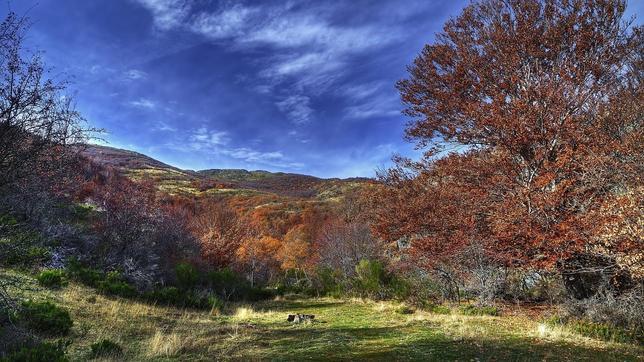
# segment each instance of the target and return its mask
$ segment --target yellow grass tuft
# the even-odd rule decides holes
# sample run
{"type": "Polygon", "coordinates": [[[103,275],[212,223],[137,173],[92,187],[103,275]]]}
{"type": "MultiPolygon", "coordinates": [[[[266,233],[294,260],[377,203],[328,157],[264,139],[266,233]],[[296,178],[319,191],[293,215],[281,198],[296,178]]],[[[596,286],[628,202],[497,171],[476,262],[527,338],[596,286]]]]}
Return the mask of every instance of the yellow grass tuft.
{"type": "Polygon", "coordinates": [[[148,356],[153,357],[172,357],[177,355],[185,349],[188,345],[187,340],[175,333],[169,334],[165,334],[159,331],[158,330],[150,340],[148,346],[148,356]]]}
{"type": "Polygon", "coordinates": [[[270,310],[254,310],[251,306],[245,305],[237,308],[234,313],[232,317],[234,320],[241,321],[245,321],[247,320],[267,317],[273,316],[274,312],[270,310]]]}

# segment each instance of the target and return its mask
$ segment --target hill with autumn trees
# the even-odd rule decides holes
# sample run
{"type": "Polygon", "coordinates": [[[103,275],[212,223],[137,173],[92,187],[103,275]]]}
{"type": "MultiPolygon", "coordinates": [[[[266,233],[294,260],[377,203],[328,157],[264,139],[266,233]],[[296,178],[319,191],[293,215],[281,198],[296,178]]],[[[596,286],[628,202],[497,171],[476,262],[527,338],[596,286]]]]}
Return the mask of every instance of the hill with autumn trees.
{"type": "MultiPolygon", "coordinates": [[[[0,357],[42,352],[63,353],[64,347],[41,343],[69,334],[73,324],[64,306],[27,300],[34,278],[62,300],[79,304],[71,307],[82,321],[113,315],[120,305],[137,306],[144,323],[153,323],[155,312],[187,330],[203,324],[233,338],[213,341],[211,330],[200,334],[209,346],[185,343],[175,347],[170,357],[218,349],[221,357],[244,357],[242,343],[269,354],[252,357],[304,358],[300,331],[325,332],[324,337],[306,334],[323,352],[339,340],[361,351],[359,357],[435,356],[436,345],[446,350],[445,359],[472,357],[529,359],[536,345],[541,359],[572,357],[616,350],[635,360],[641,358],[644,329],[643,130],[644,29],[625,19],[625,1],[545,0],[516,1],[484,0],[467,5],[420,53],[397,84],[409,121],[405,137],[425,153],[417,160],[395,157],[395,167],[381,171],[377,179],[323,179],[304,175],[241,170],[182,170],[135,152],[90,144],[100,130],[90,129],[65,92],[67,85],[50,79],[41,58],[23,50],[26,22],[12,13],[0,26],[0,328],[0,357]],[[273,311],[252,312],[252,304],[281,311],[323,310],[334,323],[291,326],[277,320],[273,311]],[[83,314],[90,300],[65,294],[65,285],[100,296],[95,317],[83,314]],[[377,328],[342,308],[360,297],[359,314],[377,321],[377,328]],[[606,341],[599,349],[569,335],[606,341]],[[536,332],[517,332],[516,324],[526,323],[536,332]],[[386,351],[369,351],[379,343],[387,343],[386,351]],[[192,314],[177,319],[176,310],[190,310],[192,314]],[[239,327],[252,337],[237,339],[239,327]],[[548,348],[563,349],[554,358],[548,348]],[[403,315],[397,319],[383,319],[382,315],[403,315]],[[273,351],[272,341],[287,351],[273,351]],[[225,328],[236,322],[235,332],[225,328]]],[[[156,358],[176,340],[159,331],[153,337],[144,327],[131,336],[145,335],[156,358]]],[[[137,340],[127,347],[132,358],[142,357],[137,340]]],[[[86,335],[75,329],[72,337],[85,343],[86,335]]]]}

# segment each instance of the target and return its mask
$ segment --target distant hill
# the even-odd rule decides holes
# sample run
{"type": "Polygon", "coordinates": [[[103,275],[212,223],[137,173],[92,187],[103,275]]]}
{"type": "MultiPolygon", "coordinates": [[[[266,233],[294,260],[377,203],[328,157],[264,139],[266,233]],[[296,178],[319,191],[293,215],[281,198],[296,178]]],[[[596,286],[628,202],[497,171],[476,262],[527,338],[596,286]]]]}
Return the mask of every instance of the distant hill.
{"type": "Polygon", "coordinates": [[[110,147],[94,145],[90,145],[82,152],[85,156],[100,164],[112,167],[135,180],[152,179],[160,190],[173,194],[189,194],[199,196],[213,195],[258,194],[274,194],[280,196],[303,198],[330,199],[336,198],[349,190],[374,181],[366,178],[336,179],[325,179],[307,175],[259,170],[252,171],[241,169],[212,169],[197,171],[185,170],[169,165],[143,154],[137,152],[110,147]]]}

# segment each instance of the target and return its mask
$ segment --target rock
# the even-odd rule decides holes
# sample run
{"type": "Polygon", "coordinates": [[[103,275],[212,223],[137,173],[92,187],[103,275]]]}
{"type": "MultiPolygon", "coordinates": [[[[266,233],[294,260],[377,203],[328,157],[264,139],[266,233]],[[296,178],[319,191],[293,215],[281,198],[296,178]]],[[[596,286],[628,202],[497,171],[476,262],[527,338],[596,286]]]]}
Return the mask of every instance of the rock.
{"type": "Polygon", "coordinates": [[[288,315],[287,321],[289,322],[296,323],[310,322],[314,320],[315,316],[316,315],[304,314],[296,314],[292,315],[288,315]]]}

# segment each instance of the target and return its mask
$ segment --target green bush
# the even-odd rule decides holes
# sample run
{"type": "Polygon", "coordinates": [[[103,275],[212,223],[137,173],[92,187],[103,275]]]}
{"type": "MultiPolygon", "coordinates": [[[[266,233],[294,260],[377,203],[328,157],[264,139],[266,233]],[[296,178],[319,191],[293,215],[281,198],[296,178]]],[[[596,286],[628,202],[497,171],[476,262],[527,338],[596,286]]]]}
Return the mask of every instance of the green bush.
{"type": "Polygon", "coordinates": [[[212,271],[207,274],[206,279],[208,285],[212,289],[225,300],[237,300],[258,301],[272,298],[275,294],[270,290],[251,286],[249,282],[244,278],[238,275],[228,268],[224,268],[216,271],[212,271]]]}
{"type": "Polygon", "coordinates": [[[0,362],[66,362],[68,360],[65,354],[67,343],[60,341],[56,343],[42,343],[32,346],[24,346],[10,353],[3,358],[0,358],[0,362]]]}
{"type": "Polygon", "coordinates": [[[246,300],[251,302],[255,302],[274,298],[275,294],[273,290],[263,288],[253,287],[246,285],[237,295],[237,299],[246,300]]]}
{"type": "Polygon", "coordinates": [[[182,289],[193,289],[196,285],[199,280],[199,274],[197,269],[193,265],[183,262],[176,265],[175,270],[177,281],[178,287],[182,289]]]}
{"type": "Polygon", "coordinates": [[[18,222],[16,218],[9,214],[0,214],[0,227],[10,227],[15,226],[19,223],[18,222]]]}
{"type": "Polygon", "coordinates": [[[240,279],[232,270],[228,268],[224,268],[216,271],[212,271],[207,274],[207,281],[211,288],[218,291],[225,290],[232,290],[236,288],[240,281],[240,279]]]}
{"type": "Polygon", "coordinates": [[[116,343],[106,339],[104,339],[91,345],[91,349],[90,356],[91,358],[108,357],[118,357],[123,355],[123,350],[121,346],[116,343]]]}
{"type": "Polygon", "coordinates": [[[177,305],[182,298],[183,294],[178,288],[174,287],[164,287],[149,291],[144,294],[144,298],[151,302],[162,304],[171,305],[177,305]]]}
{"type": "Polygon", "coordinates": [[[470,304],[459,306],[459,312],[464,315],[477,316],[498,316],[500,313],[497,307],[489,306],[478,306],[470,304]]]}
{"type": "Polygon", "coordinates": [[[165,287],[146,292],[143,298],[150,302],[184,308],[188,308],[209,309],[221,306],[219,300],[216,296],[200,295],[194,292],[189,292],[183,291],[175,287],[165,287]]]}
{"type": "Polygon", "coordinates": [[[50,288],[60,288],[66,284],[64,271],[60,270],[45,270],[38,274],[36,278],[41,285],[50,288]]]}
{"type": "Polygon", "coordinates": [[[336,297],[340,297],[344,292],[342,281],[342,277],[340,273],[328,267],[322,267],[317,270],[316,277],[316,288],[319,294],[322,295],[336,297]]]}
{"type": "Polygon", "coordinates": [[[126,281],[124,279],[119,272],[114,271],[107,273],[107,274],[104,280],[98,282],[97,289],[102,293],[109,295],[118,296],[126,298],[130,298],[135,296],[138,294],[136,288],[131,285],[126,281]]]}
{"type": "Polygon", "coordinates": [[[0,250],[3,250],[0,254],[0,264],[4,264],[8,266],[25,267],[29,267],[41,264],[47,261],[52,257],[49,249],[45,244],[40,235],[34,232],[20,230],[11,232],[0,238],[0,250]]]}
{"type": "Polygon", "coordinates": [[[88,286],[97,287],[99,282],[104,279],[104,273],[90,268],[84,267],[77,259],[73,258],[67,261],[67,275],[72,278],[88,286]]]}
{"type": "Polygon", "coordinates": [[[439,314],[446,315],[451,314],[451,311],[449,307],[442,305],[433,305],[428,308],[428,310],[435,314],[439,314]]]}
{"type": "Polygon", "coordinates": [[[26,301],[22,303],[22,307],[18,314],[18,319],[25,322],[28,327],[33,330],[51,335],[64,335],[68,334],[73,324],[72,320],[68,311],[55,305],[50,302],[42,302],[26,301]]]}
{"type": "Polygon", "coordinates": [[[386,271],[383,264],[379,261],[361,260],[355,268],[356,274],[354,286],[360,294],[364,296],[375,297],[382,293],[384,284],[386,283],[386,271]]]}
{"type": "Polygon", "coordinates": [[[387,289],[391,297],[398,300],[407,300],[411,295],[412,286],[411,283],[404,279],[395,275],[393,275],[388,278],[387,285],[387,289]]]}

